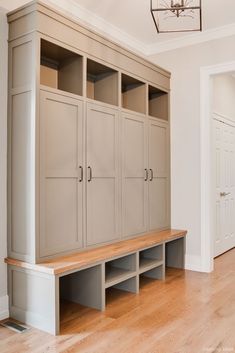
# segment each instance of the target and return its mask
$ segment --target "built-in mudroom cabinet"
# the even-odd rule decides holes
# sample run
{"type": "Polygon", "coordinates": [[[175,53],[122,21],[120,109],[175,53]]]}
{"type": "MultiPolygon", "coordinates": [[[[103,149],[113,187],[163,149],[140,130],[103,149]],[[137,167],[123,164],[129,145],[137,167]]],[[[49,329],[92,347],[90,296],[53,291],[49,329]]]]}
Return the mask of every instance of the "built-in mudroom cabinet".
{"type": "Polygon", "coordinates": [[[132,237],[153,231],[170,228],[170,124],[169,107],[170,73],[71,20],[39,1],[34,1],[8,15],[9,27],[9,197],[8,229],[9,237],[9,257],[31,263],[37,263],[49,258],[132,237]]]}

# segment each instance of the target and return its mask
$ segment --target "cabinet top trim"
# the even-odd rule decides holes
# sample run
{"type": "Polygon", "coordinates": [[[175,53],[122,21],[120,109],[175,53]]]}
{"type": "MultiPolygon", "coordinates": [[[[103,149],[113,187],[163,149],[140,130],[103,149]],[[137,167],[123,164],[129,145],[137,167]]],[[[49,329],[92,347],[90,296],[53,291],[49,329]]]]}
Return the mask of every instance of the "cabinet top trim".
{"type": "Polygon", "coordinates": [[[5,262],[10,265],[32,270],[53,275],[60,275],[69,271],[74,271],[82,269],[98,263],[118,257],[150,247],[177,239],[186,236],[187,232],[186,230],[170,230],[166,230],[147,234],[130,239],[103,246],[93,249],[69,255],[56,258],[40,264],[32,264],[9,258],[5,258],[5,262]]]}
{"type": "Polygon", "coordinates": [[[129,49],[125,48],[111,40],[106,38],[100,34],[97,33],[93,30],[73,19],[67,15],[62,14],[62,12],[56,9],[51,6],[46,4],[39,0],[34,0],[12,11],[7,14],[8,18],[8,23],[12,23],[20,18],[29,14],[36,11],[41,12],[48,15],[53,18],[62,22],[66,25],[70,26],[85,35],[103,43],[111,48],[120,52],[124,55],[128,56],[132,59],[144,65],[168,78],[171,78],[171,73],[148,60],[140,55],[129,49]]]}

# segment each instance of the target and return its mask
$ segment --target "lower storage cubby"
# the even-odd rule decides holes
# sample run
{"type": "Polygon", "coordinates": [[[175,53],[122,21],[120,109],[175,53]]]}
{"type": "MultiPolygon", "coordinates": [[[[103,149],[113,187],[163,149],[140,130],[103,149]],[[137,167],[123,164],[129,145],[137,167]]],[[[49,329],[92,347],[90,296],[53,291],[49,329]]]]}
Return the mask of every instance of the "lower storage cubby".
{"type": "Polygon", "coordinates": [[[151,269],[141,273],[140,275],[144,277],[147,277],[152,279],[163,280],[165,279],[165,268],[164,264],[157,266],[151,269]]]}
{"type": "Polygon", "coordinates": [[[162,265],[164,261],[164,248],[163,244],[160,244],[160,245],[143,250],[139,252],[139,273],[141,274],[143,273],[151,270],[162,265]]]}
{"type": "Polygon", "coordinates": [[[134,293],[139,293],[139,279],[137,275],[133,276],[135,277],[130,278],[127,280],[121,282],[111,287],[108,287],[106,290],[106,292],[111,288],[117,289],[123,291],[134,293]]]}
{"type": "Polygon", "coordinates": [[[184,269],[185,265],[185,239],[183,236],[182,238],[176,239],[172,241],[168,242],[165,243],[165,266],[167,267],[171,267],[175,268],[184,269]]]}
{"type": "Polygon", "coordinates": [[[106,262],[105,265],[105,288],[108,288],[130,279],[136,276],[137,266],[137,262],[136,253],[135,253],[110,261],[106,262]]]}
{"type": "Polygon", "coordinates": [[[105,306],[105,297],[104,290],[103,286],[102,265],[98,265],[93,267],[60,277],[60,299],[69,301],[100,310],[104,310],[105,306]]]}

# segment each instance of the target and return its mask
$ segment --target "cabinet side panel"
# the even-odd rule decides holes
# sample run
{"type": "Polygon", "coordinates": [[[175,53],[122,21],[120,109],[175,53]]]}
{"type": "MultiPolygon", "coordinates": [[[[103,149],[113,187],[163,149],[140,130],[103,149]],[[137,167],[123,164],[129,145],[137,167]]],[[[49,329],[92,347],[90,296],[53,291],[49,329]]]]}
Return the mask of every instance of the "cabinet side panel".
{"type": "Polygon", "coordinates": [[[9,107],[8,112],[8,240],[8,244],[9,256],[23,261],[34,262],[35,221],[35,154],[35,125],[34,104],[35,100],[34,87],[35,78],[33,60],[34,62],[35,44],[33,36],[26,36],[9,44],[9,94],[8,103],[9,107]]]}
{"type": "Polygon", "coordinates": [[[29,41],[25,43],[21,43],[13,48],[12,51],[12,87],[10,88],[15,88],[19,87],[24,86],[31,83],[31,79],[32,53],[32,43],[33,42],[29,41]]]}
{"type": "Polygon", "coordinates": [[[30,195],[30,174],[31,160],[30,156],[31,134],[31,124],[30,105],[31,95],[30,91],[12,96],[12,117],[11,136],[12,140],[11,153],[11,228],[11,251],[23,255],[29,255],[31,247],[31,219],[32,213],[30,195]]]}
{"type": "Polygon", "coordinates": [[[57,278],[53,276],[39,273],[32,271],[10,266],[8,270],[10,306],[10,314],[12,318],[18,320],[34,327],[53,334],[59,334],[59,312],[58,308],[59,290],[57,278]]]}

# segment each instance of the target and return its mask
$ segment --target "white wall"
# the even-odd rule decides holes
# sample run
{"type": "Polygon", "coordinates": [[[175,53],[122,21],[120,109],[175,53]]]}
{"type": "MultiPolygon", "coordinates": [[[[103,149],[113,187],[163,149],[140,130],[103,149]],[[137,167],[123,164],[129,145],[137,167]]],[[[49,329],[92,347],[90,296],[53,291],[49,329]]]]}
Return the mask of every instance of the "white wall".
{"type": "Polygon", "coordinates": [[[230,62],[235,60],[235,35],[225,38],[166,52],[150,57],[154,62],[168,69],[172,72],[172,93],[171,97],[172,139],[172,226],[178,228],[184,228],[188,229],[186,256],[186,262],[187,268],[201,270],[201,236],[200,232],[201,228],[201,203],[200,190],[201,186],[200,135],[200,67],[216,65],[220,63],[230,62]]]}
{"type": "Polygon", "coordinates": [[[7,195],[6,191],[7,175],[7,51],[8,53],[7,44],[7,34],[8,30],[5,13],[0,7],[0,320],[4,318],[8,317],[8,307],[7,284],[7,271],[6,266],[4,263],[4,259],[7,254],[7,227],[6,216],[7,203],[6,199],[7,195]]]}
{"type": "Polygon", "coordinates": [[[213,112],[223,116],[230,119],[235,120],[235,77],[230,74],[224,74],[220,75],[216,75],[213,79],[213,89],[212,106],[212,110],[213,112]]]}

